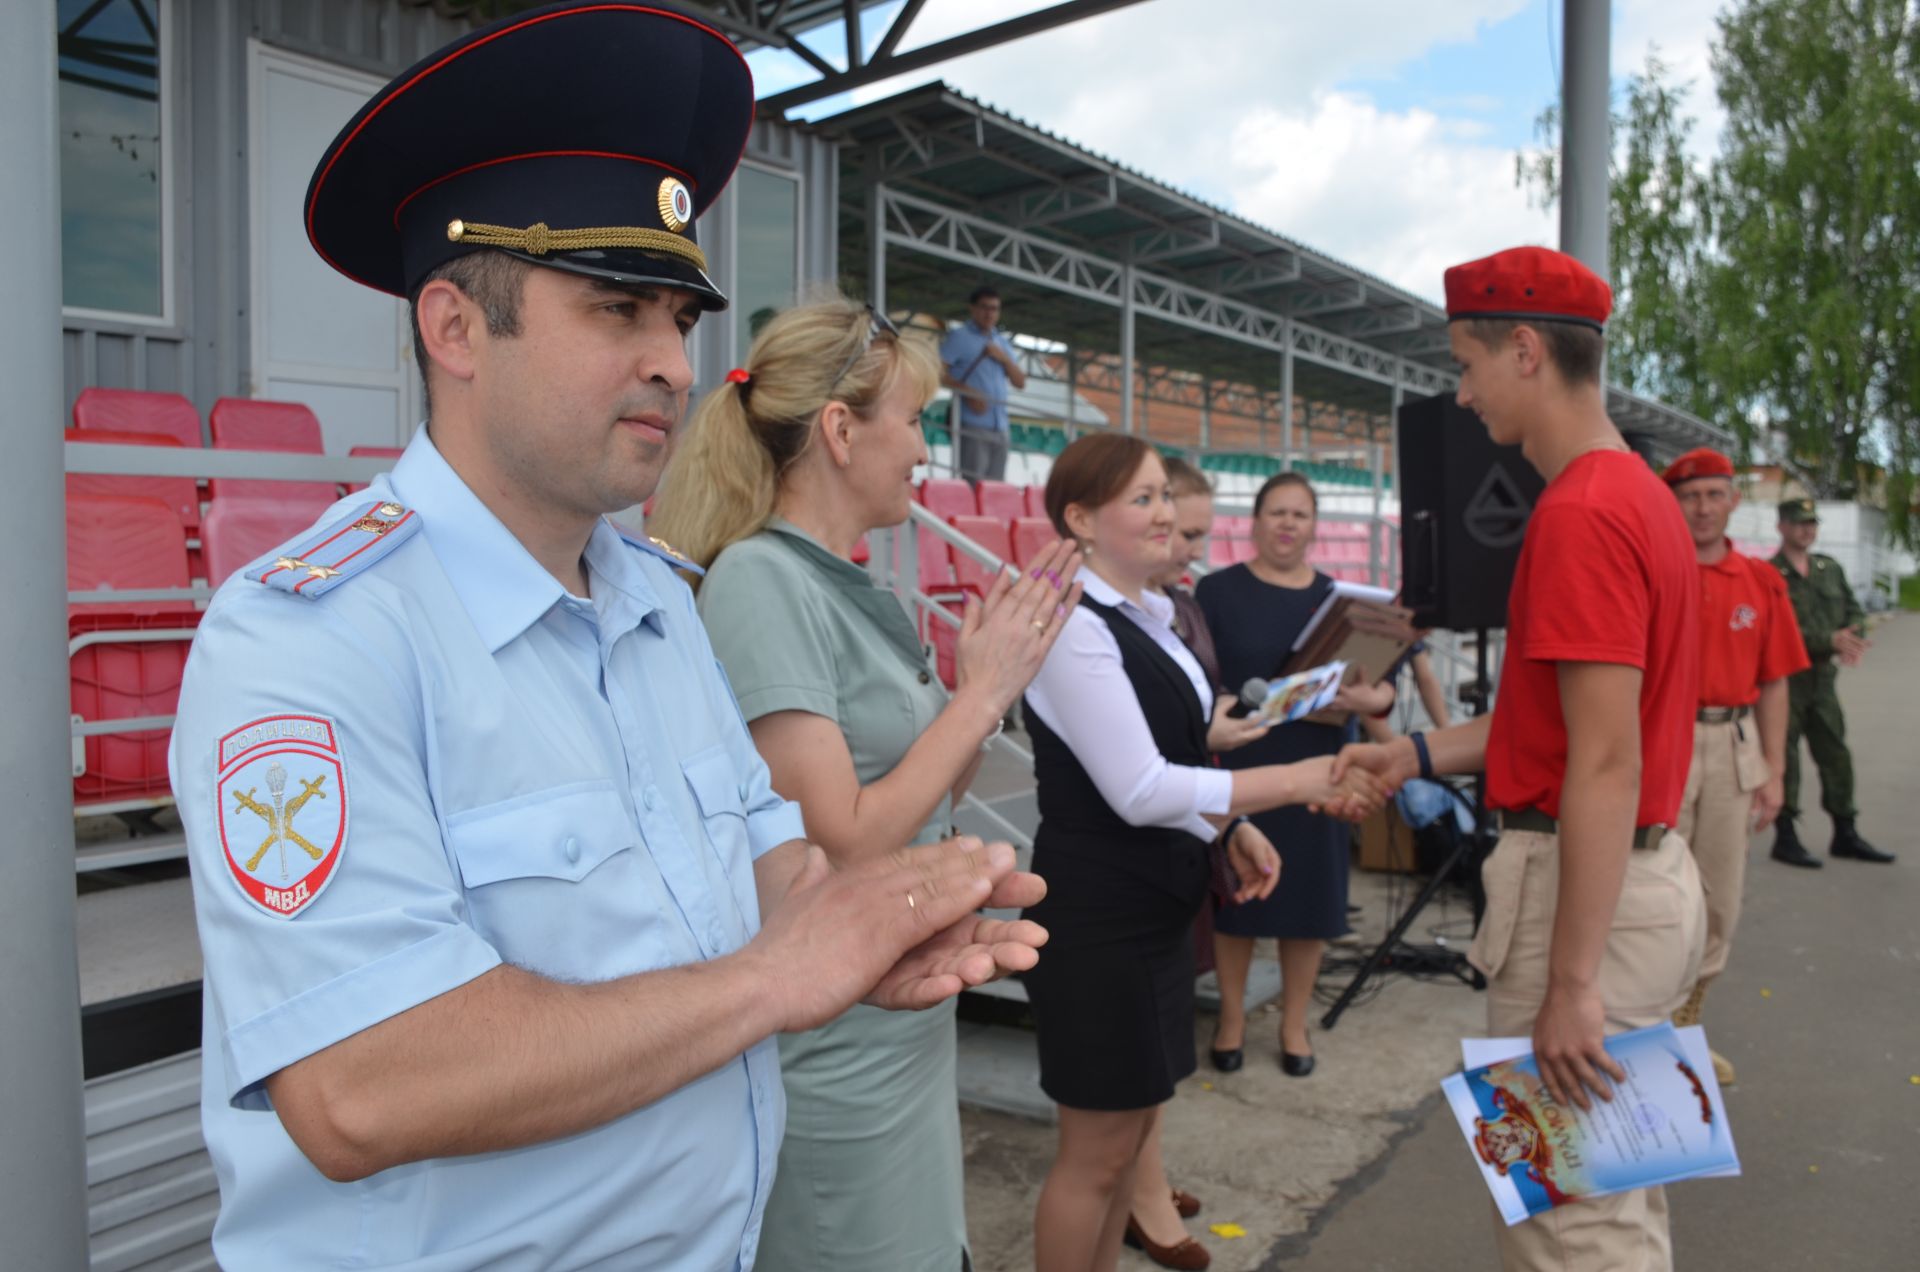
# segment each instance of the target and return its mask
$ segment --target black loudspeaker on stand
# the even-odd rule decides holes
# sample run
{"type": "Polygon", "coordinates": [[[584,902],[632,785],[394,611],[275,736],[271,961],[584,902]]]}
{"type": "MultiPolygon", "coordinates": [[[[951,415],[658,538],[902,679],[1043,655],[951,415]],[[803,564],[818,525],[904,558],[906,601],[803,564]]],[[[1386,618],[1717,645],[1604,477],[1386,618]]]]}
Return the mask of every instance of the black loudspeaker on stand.
{"type": "Polygon", "coordinates": [[[1399,451],[1396,475],[1402,506],[1403,603],[1414,610],[1416,626],[1464,631],[1505,627],[1507,598],[1528,520],[1544,483],[1516,446],[1496,446],[1475,414],[1457,406],[1448,394],[1407,403],[1399,409],[1399,451]]]}
{"type": "MultiPolygon", "coordinates": [[[[1475,718],[1486,711],[1491,693],[1488,660],[1488,630],[1506,626],[1506,604],[1528,519],[1545,483],[1516,447],[1496,446],[1477,417],[1445,394],[1404,404],[1399,410],[1399,450],[1396,474],[1402,501],[1403,603],[1414,610],[1416,626],[1476,632],[1476,681],[1460,695],[1475,718]]],[[[1474,832],[1459,841],[1321,1019],[1321,1027],[1331,1030],[1371,978],[1386,968],[1408,966],[1448,972],[1479,990],[1486,982],[1458,950],[1431,951],[1410,945],[1403,939],[1425,908],[1463,864],[1477,869],[1494,845],[1487,824],[1483,775],[1473,785],[1474,832]]],[[[1474,921],[1477,929],[1485,896],[1474,888],[1474,921]]]]}

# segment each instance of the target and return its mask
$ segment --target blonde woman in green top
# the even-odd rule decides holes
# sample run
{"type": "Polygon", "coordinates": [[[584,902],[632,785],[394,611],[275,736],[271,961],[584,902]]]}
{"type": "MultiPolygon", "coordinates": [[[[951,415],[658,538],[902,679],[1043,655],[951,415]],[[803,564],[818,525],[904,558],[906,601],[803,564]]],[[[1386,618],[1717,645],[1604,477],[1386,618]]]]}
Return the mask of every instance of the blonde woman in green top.
{"type": "MultiPolygon", "coordinates": [[[[950,698],[935,678],[904,607],[849,559],[865,533],[907,521],[913,470],[927,458],[919,416],[939,381],[935,353],[865,306],[837,300],[792,309],[771,321],[754,343],[747,366],[704,399],[666,476],[648,527],[709,570],[699,590],[699,609],[777,791],[801,805],[809,837],[841,864],[948,837],[953,803],[972,779],[987,741],[1040,666],[1077,598],[1078,553],[1071,544],[1055,545],[1024,578],[1005,573],[984,599],[969,604],[957,645],[957,688],[950,698]]],[[[917,1015],[858,1007],[821,1029],[780,1039],[789,1116],[756,1264],[762,1272],[957,1272],[968,1265],[956,1086],[954,1007],[952,1003],[917,1015]]]]}

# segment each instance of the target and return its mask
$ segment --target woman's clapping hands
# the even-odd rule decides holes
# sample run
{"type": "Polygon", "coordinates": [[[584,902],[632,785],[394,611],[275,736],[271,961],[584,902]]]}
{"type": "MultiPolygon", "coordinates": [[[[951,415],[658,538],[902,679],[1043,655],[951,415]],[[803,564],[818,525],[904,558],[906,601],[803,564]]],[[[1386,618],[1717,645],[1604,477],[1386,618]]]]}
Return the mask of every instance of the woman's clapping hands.
{"type": "Polygon", "coordinates": [[[1073,540],[1063,540],[1045,549],[1023,574],[1003,569],[983,599],[969,599],[956,648],[956,693],[981,693],[1000,715],[1020,697],[1040,668],[1080,598],[1081,585],[1075,581],[1082,555],[1073,540]]]}

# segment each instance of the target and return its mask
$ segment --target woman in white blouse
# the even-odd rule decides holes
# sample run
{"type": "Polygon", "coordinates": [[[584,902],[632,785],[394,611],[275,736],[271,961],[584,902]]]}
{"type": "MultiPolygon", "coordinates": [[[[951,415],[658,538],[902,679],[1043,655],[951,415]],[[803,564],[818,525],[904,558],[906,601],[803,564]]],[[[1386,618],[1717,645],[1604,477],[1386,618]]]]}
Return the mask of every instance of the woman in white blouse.
{"type": "Polygon", "coordinates": [[[1225,849],[1243,900],[1269,895],[1279,875],[1274,847],[1240,815],[1286,804],[1314,804],[1357,817],[1380,802],[1386,790],[1372,779],[1335,788],[1329,759],[1233,771],[1211,767],[1205,740],[1214,697],[1203,671],[1172,627],[1172,603],[1149,586],[1169,557],[1173,503],[1159,454],[1137,437],[1100,433],[1075,441],[1055,462],[1045,495],[1048,516],[1084,553],[1082,598],[1026,695],[1041,815],[1032,868],[1048,880],[1048,898],[1026,913],[1050,930],[1049,946],[1026,980],[1036,1022],[1043,1089],[1059,1104],[1060,1148],[1040,1197],[1035,1224],[1036,1272],[1114,1268],[1127,1219],[1135,1162],[1175,1084],[1194,1070],[1192,922],[1208,890],[1208,845],[1225,831],[1225,849]]]}

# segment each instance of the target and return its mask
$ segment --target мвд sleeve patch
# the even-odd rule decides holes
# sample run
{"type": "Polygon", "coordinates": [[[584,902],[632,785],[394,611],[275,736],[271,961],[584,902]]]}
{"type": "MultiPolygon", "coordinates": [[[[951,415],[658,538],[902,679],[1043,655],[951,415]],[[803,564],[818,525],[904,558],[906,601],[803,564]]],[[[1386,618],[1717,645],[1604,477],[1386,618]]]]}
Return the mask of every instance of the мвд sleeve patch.
{"type": "Polygon", "coordinates": [[[242,892],[259,908],[277,917],[290,918],[315,900],[337,874],[348,826],[347,780],[336,728],[331,719],[315,715],[285,714],[256,719],[224,735],[216,753],[215,824],[229,869],[242,892]]]}

